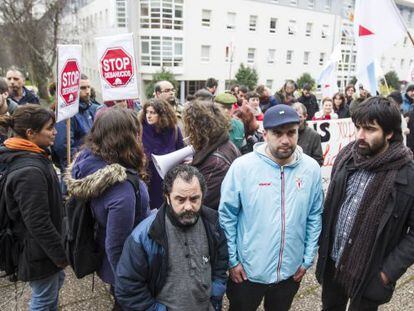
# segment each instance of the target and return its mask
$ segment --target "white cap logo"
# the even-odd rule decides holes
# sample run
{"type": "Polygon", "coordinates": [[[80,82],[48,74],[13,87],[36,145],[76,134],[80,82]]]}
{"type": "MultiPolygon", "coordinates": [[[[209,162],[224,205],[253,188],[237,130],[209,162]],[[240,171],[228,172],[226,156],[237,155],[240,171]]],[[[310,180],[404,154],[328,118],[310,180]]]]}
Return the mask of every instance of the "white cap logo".
{"type": "Polygon", "coordinates": [[[286,112],[284,111],[280,111],[279,114],[284,114],[286,112]]]}

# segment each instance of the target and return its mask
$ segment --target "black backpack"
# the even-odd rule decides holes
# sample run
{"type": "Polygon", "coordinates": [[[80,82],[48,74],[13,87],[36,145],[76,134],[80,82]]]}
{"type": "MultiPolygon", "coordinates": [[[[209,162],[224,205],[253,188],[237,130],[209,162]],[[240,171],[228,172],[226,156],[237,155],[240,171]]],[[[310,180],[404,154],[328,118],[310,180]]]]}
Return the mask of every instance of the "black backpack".
{"type": "Polygon", "coordinates": [[[19,156],[10,161],[0,163],[0,269],[2,277],[11,276],[10,280],[16,281],[17,269],[20,249],[21,247],[20,242],[13,233],[13,221],[10,219],[5,197],[4,193],[7,176],[12,172],[27,166],[38,167],[43,171],[45,169],[45,165],[38,159],[31,157],[27,157],[19,156]]]}
{"type": "MultiPolygon", "coordinates": [[[[93,212],[90,206],[90,201],[78,199],[74,196],[70,196],[65,205],[64,212],[64,216],[62,224],[62,234],[65,251],[70,264],[77,278],[82,278],[97,271],[101,266],[104,255],[104,251],[99,246],[97,240],[97,233],[99,226],[98,222],[94,218],[93,212]]],[[[139,179],[136,173],[127,170],[127,180],[133,185],[136,196],[136,210],[140,212],[135,218],[140,221],[142,217],[141,204],[141,197],[139,187],[139,179]]]]}

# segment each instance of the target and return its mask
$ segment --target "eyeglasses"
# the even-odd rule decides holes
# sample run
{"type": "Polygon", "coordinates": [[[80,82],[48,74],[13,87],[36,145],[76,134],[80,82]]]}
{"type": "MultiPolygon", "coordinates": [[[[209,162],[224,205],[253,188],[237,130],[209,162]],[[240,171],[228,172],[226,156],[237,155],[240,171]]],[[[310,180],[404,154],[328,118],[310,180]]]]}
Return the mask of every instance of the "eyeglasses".
{"type": "Polygon", "coordinates": [[[176,92],[176,91],[173,87],[172,89],[165,89],[160,92],[164,93],[176,92]]]}

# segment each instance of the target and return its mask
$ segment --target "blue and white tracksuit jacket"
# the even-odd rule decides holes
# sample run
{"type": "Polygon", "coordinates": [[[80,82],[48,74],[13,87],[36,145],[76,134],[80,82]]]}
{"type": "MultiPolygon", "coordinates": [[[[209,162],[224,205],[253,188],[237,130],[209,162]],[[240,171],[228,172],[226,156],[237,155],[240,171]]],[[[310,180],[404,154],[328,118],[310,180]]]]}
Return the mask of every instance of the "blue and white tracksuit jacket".
{"type": "Polygon", "coordinates": [[[317,249],[318,240],[321,229],[321,218],[323,202],[323,194],[321,180],[321,171],[317,162],[302,152],[299,146],[295,150],[293,162],[281,167],[265,154],[266,143],[259,143],[254,146],[254,151],[236,159],[231,166],[222,184],[219,211],[219,220],[227,239],[229,254],[229,263],[230,269],[241,262],[249,281],[266,284],[276,283],[293,276],[300,266],[307,269],[312,265],[317,249]]]}

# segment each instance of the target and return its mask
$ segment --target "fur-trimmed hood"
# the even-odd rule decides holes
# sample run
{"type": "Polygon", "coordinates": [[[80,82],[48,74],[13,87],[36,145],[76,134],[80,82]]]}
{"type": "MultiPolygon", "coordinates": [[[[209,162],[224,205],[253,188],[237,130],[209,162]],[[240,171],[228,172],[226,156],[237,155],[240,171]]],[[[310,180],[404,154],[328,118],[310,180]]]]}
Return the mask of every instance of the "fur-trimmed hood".
{"type": "Polygon", "coordinates": [[[64,179],[67,186],[68,194],[83,199],[90,199],[98,197],[107,189],[118,182],[123,182],[127,180],[126,168],[118,164],[107,164],[100,158],[94,155],[88,150],[83,150],[74,160],[72,164],[68,168],[64,176],[64,179]]]}

